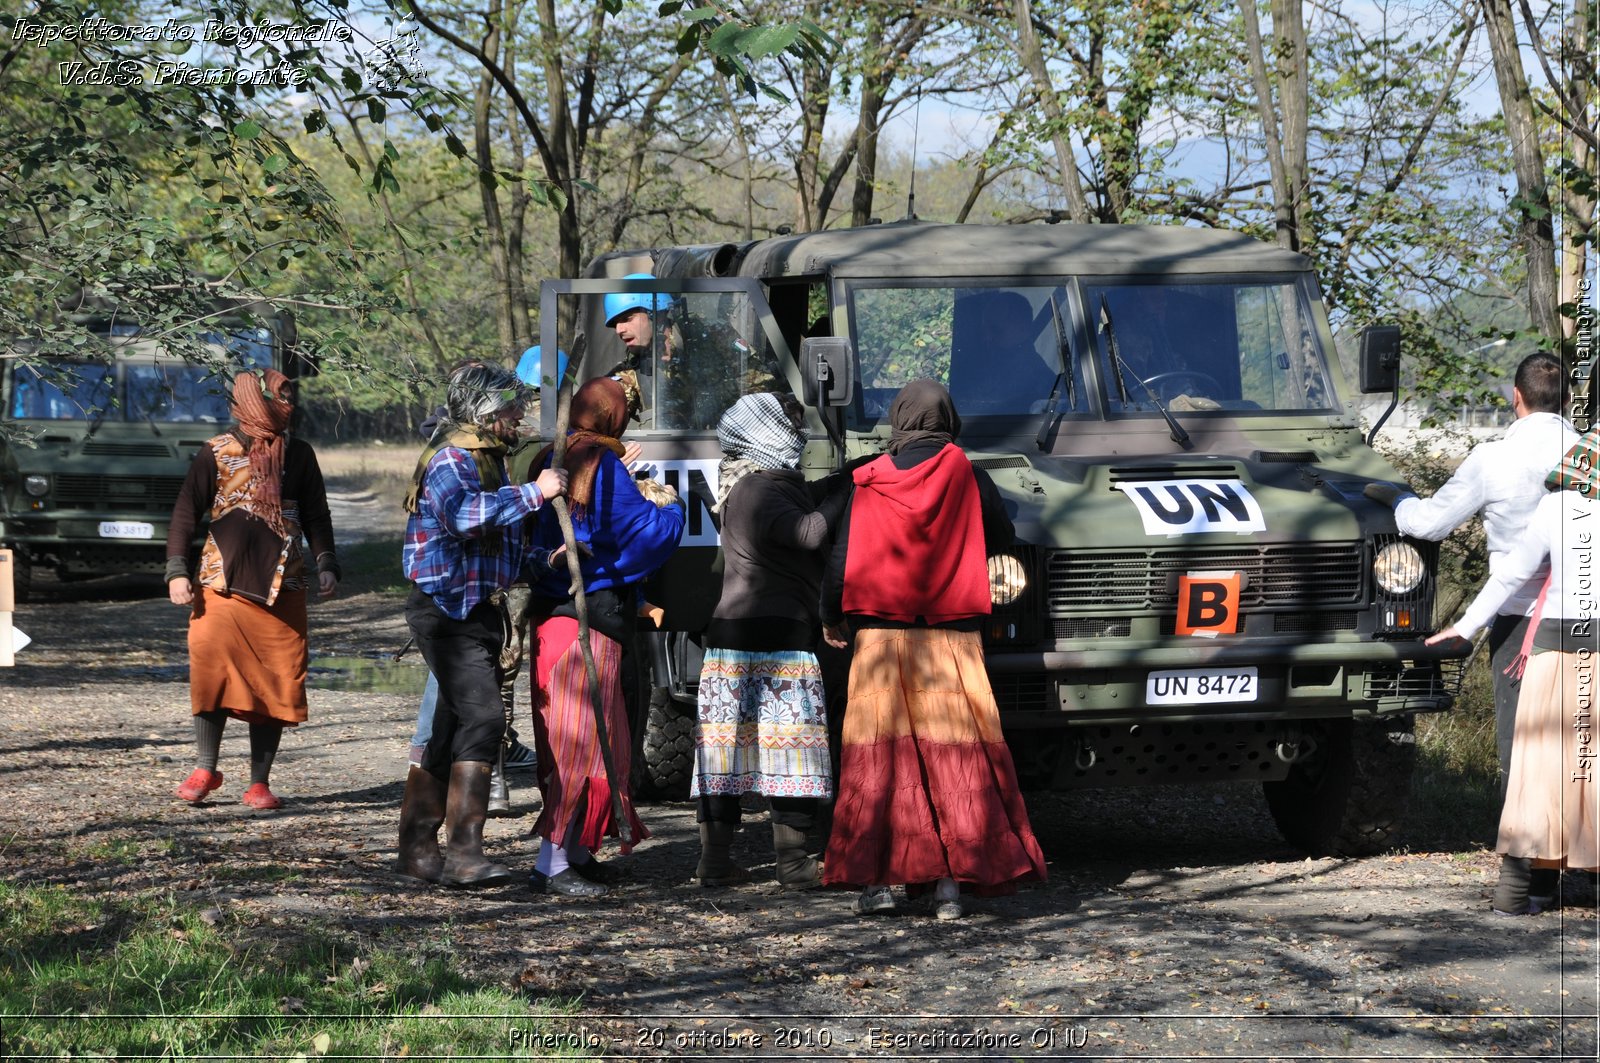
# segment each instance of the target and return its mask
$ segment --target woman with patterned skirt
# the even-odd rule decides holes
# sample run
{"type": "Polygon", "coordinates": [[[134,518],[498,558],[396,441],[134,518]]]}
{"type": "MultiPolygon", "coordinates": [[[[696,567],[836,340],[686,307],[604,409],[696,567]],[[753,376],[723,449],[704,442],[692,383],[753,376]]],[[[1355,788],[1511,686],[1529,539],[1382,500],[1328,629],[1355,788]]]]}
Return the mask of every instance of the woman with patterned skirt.
{"type": "Polygon", "coordinates": [[[1594,693],[1600,685],[1600,618],[1595,615],[1594,581],[1600,544],[1600,428],[1590,428],[1551,472],[1545,483],[1554,490],[1539,501],[1523,535],[1510,553],[1492,556],[1489,579],[1458,622],[1426,640],[1431,645],[1452,638],[1468,638],[1493,619],[1503,602],[1549,561],[1549,573],[1516,667],[1524,667],[1516,710],[1511,756],[1497,842],[1503,861],[1490,909],[1498,915],[1533,915],[1558,903],[1559,869],[1600,869],[1600,788],[1594,780],[1600,752],[1594,719],[1594,693]],[[1545,869],[1543,894],[1529,890],[1539,882],[1534,870],[1545,869]]]}
{"type": "Polygon", "coordinates": [[[267,784],[283,730],[308,719],[305,685],[308,664],[306,591],[311,582],[302,548],[302,528],[314,556],[319,597],[332,597],[340,574],[323,479],[312,446],[287,434],[293,407],[288,379],[275,370],[241,372],[234,380],[231,401],[239,424],[211,440],[197,453],[179,495],[169,529],[166,576],[172,603],[191,608],[189,632],[191,705],[198,765],[176,792],[181,799],[197,805],[224,782],[217,767],[223,730],[229,716],[249,724],[251,781],[240,800],[250,807],[267,810],[282,806],[267,784]],[[211,518],[195,580],[191,581],[187,552],[202,514],[211,518]]]}
{"type": "MultiPolygon", "coordinates": [[[[591,648],[601,688],[594,692],[588,683],[567,566],[558,558],[554,568],[533,566],[531,577],[539,645],[532,678],[538,779],[544,806],[532,832],[543,839],[529,887],[536,892],[581,897],[605,894],[610,871],[591,855],[607,835],[619,833],[595,722],[594,703],[597,696],[603,712],[623,814],[628,817],[633,842],[623,845],[623,853],[650,835],[634,811],[628,788],[632,745],[620,678],[622,647],[633,634],[638,605],[637,584],[664,564],[676,548],[686,522],[681,501],[659,506],[646,499],[626,468],[620,436],[632,411],[628,395],[620,381],[604,376],[585,383],[571,399],[569,440],[563,464],[568,473],[573,526],[580,549],[591,648]]],[[[539,546],[553,553],[565,542],[553,512],[541,512],[537,532],[539,546]]],[[[546,468],[553,455],[548,447],[534,459],[533,469],[546,468]]]]}
{"type": "Polygon", "coordinates": [[[893,910],[892,883],[934,891],[934,914],[942,920],[961,917],[960,888],[991,895],[1011,891],[1018,881],[1046,878],[1045,863],[1031,829],[984,666],[980,627],[991,609],[986,557],[1010,545],[1014,532],[993,482],[953,444],[961,424],[946,388],[931,380],[917,380],[904,387],[890,406],[891,437],[888,453],[853,471],[853,490],[825,576],[822,613],[828,643],[843,649],[854,638],[838,795],[825,861],[824,883],[863,885],[855,910],[863,914],[893,910]]]}
{"type": "Polygon", "coordinates": [[[820,867],[806,849],[818,802],[832,797],[832,776],[822,678],[815,648],[820,634],[816,611],[825,557],[822,548],[843,504],[842,490],[828,496],[831,480],[807,484],[797,467],[806,442],[802,408],[789,396],[761,393],[744,396],[721,417],[717,434],[725,455],[719,468],[716,511],[720,519],[724,571],[721,595],[708,630],[699,683],[695,770],[690,796],[698,798],[701,856],[696,875],[703,887],[748,882],[750,874],[731,860],[730,847],[741,818],[740,795],[765,794],[770,806],[777,879],[786,890],[810,889],[821,885],[820,867]]]}

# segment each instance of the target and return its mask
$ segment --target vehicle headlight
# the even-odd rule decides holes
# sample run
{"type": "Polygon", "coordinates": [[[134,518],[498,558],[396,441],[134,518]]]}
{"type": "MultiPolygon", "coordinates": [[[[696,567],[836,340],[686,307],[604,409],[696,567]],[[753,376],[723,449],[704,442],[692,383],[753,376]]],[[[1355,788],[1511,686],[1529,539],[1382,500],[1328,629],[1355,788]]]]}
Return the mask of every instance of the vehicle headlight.
{"type": "Polygon", "coordinates": [[[30,474],[24,478],[23,483],[24,492],[33,497],[42,497],[49,491],[49,477],[41,474],[30,474]]]}
{"type": "Polygon", "coordinates": [[[1392,595],[1404,595],[1413,591],[1424,581],[1426,570],[1422,556],[1413,546],[1404,542],[1394,542],[1383,547],[1377,554],[1373,567],[1376,580],[1381,590],[1392,595]]]}
{"type": "Polygon", "coordinates": [[[1027,576],[1023,565],[1016,557],[1009,555],[997,555],[988,559],[988,567],[991,601],[995,605],[1006,605],[1016,600],[1027,586],[1027,576]]]}

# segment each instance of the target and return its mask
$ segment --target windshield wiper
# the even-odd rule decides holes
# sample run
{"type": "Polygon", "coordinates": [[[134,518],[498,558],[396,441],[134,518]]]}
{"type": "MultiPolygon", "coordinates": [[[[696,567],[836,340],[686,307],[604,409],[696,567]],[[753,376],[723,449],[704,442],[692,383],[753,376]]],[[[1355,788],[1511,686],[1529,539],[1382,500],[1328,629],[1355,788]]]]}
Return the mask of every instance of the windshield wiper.
{"type": "MultiPolygon", "coordinates": [[[[1122,402],[1126,406],[1128,395],[1126,376],[1129,368],[1122,358],[1106,297],[1102,292],[1100,299],[1099,331],[1107,336],[1109,353],[1117,374],[1119,395],[1122,402]]],[[[1147,382],[1141,379],[1141,383],[1151,403],[1163,417],[1170,429],[1170,438],[1185,450],[1192,450],[1194,445],[1189,435],[1170,413],[1147,382]]]]}
{"type": "Polygon", "coordinates": [[[1068,410],[1075,408],[1076,403],[1070,342],[1064,326],[1056,292],[1051,292],[1050,302],[1056,333],[1059,371],[1054,378],[1042,421],[1036,437],[1037,446],[1042,451],[1046,449],[1050,432],[1059,420],[1057,403],[1064,384],[1068,410]]]}

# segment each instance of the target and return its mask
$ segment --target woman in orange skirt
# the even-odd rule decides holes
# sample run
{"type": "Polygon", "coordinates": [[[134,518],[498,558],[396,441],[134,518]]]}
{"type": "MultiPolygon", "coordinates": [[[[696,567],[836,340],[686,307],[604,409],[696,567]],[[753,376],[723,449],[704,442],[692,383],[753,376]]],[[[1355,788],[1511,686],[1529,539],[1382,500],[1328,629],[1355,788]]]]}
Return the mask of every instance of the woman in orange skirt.
{"type": "Polygon", "coordinates": [[[251,780],[240,801],[257,809],[276,809],[282,804],[267,785],[283,730],[307,719],[307,588],[312,581],[302,547],[302,530],[315,558],[315,579],[321,598],[334,595],[339,573],[323,479],[312,446],[287,434],[293,407],[288,379],[274,369],[242,372],[233,381],[232,403],[239,425],[212,439],[196,455],[179,496],[169,528],[166,575],[172,603],[192,608],[189,631],[191,705],[198,765],[176,792],[181,799],[197,804],[222,785],[223,775],[217,768],[222,734],[228,716],[249,724],[251,780]],[[209,509],[210,522],[195,580],[191,580],[187,551],[200,519],[209,509]]]}
{"type": "Polygon", "coordinates": [[[863,914],[893,910],[892,884],[934,889],[934,914],[942,920],[961,917],[960,889],[991,895],[1011,891],[1018,881],[1045,879],[1047,872],[1025,810],[983,662],[981,626],[991,607],[986,558],[1010,545],[1014,533],[995,486],[953,443],[961,425],[946,388],[929,379],[908,383],[891,404],[889,453],[855,470],[854,487],[825,579],[822,612],[827,642],[841,649],[855,642],[843,728],[839,790],[824,865],[824,883],[863,885],[855,910],[863,914]]]}

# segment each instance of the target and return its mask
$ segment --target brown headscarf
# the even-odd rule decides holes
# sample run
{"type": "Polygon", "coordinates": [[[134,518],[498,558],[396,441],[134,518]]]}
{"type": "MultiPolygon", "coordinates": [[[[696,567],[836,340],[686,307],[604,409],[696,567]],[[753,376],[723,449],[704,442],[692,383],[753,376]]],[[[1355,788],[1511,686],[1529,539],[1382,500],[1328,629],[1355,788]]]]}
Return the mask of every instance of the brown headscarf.
{"type": "Polygon", "coordinates": [[[889,413],[892,435],[887,449],[890,454],[897,454],[905,447],[921,442],[952,443],[960,431],[961,423],[948,390],[936,381],[924,378],[906,384],[892,401],[889,413]]]}
{"type": "MultiPolygon", "coordinates": [[[[574,516],[581,517],[593,501],[596,475],[605,451],[610,451],[620,459],[624,453],[620,438],[630,415],[628,396],[622,384],[609,377],[598,377],[587,382],[574,393],[570,406],[568,444],[563,463],[570,476],[568,496],[572,504],[574,516]]],[[[532,468],[542,468],[554,448],[547,445],[536,458],[532,468]]]]}
{"type": "Polygon", "coordinates": [[[251,501],[246,508],[270,526],[279,536],[288,535],[282,514],[282,482],[287,430],[294,407],[289,397],[291,393],[288,378],[275,369],[244,371],[235,377],[231,401],[238,424],[250,440],[249,448],[251,501]]]}

